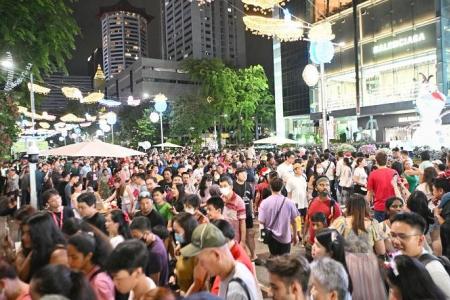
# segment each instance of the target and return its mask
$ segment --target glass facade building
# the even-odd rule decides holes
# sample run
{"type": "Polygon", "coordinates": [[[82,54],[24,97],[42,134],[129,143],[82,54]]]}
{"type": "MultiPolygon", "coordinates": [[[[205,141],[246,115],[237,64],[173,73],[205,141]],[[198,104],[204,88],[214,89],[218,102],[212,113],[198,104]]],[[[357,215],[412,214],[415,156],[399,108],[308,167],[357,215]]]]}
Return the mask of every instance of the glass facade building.
{"type": "MultiPolygon", "coordinates": [[[[439,90],[448,96],[450,87],[449,82],[450,70],[448,64],[450,52],[450,0],[371,0],[360,3],[357,7],[355,20],[352,7],[346,2],[340,11],[328,18],[333,25],[333,32],[336,37],[334,41],[339,44],[334,58],[331,63],[325,64],[327,107],[330,117],[329,125],[331,132],[330,138],[341,138],[344,134],[347,140],[357,140],[371,134],[378,142],[411,139],[418,116],[416,110],[415,102],[422,79],[420,72],[426,76],[433,76],[430,81],[437,84],[439,90]],[[356,76],[355,51],[358,58],[358,76],[356,76]],[[357,37],[357,47],[355,48],[354,37],[356,31],[357,37]],[[359,100],[356,95],[357,86],[359,90],[359,100]]],[[[310,119],[320,121],[322,108],[319,99],[319,87],[310,90],[310,119]]],[[[299,121],[305,118],[298,116],[299,121]]],[[[319,15],[316,8],[315,15],[319,15]]]]}

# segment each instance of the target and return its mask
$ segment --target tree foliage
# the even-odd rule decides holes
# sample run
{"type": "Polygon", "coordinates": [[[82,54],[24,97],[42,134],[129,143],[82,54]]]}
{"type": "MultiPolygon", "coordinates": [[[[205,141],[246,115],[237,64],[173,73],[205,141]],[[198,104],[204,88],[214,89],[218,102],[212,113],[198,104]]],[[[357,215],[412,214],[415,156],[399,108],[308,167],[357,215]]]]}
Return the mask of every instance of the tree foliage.
{"type": "Polygon", "coordinates": [[[121,142],[124,142],[133,148],[137,148],[139,142],[148,141],[153,144],[158,143],[159,131],[156,130],[157,125],[152,123],[149,117],[150,113],[149,109],[141,110],[143,109],[139,107],[129,108],[125,109],[119,112],[120,128],[120,133],[119,137],[121,142]]]}
{"type": "MultiPolygon", "coordinates": [[[[65,0],[37,0],[29,1],[1,0],[0,5],[1,18],[0,27],[0,60],[4,57],[6,52],[12,52],[16,74],[20,73],[29,62],[33,64],[32,71],[36,78],[40,79],[44,75],[57,71],[66,71],[65,62],[70,56],[75,47],[75,37],[79,32],[79,28],[72,16],[72,11],[65,0]]],[[[18,116],[16,102],[26,103],[29,96],[24,83],[21,88],[9,94],[0,93],[0,128],[2,144],[0,148],[0,157],[7,155],[12,144],[18,137],[19,131],[15,122],[18,116]]],[[[0,70],[0,86],[4,86],[6,71],[0,70]]]]}
{"type": "Polygon", "coordinates": [[[236,132],[239,144],[251,141],[255,127],[255,118],[266,120],[273,117],[273,97],[269,91],[268,81],[263,68],[259,65],[241,69],[234,69],[223,64],[220,60],[212,59],[195,60],[191,59],[184,62],[184,67],[193,80],[200,83],[201,87],[199,93],[195,95],[187,95],[176,101],[174,105],[173,115],[171,119],[171,133],[178,135],[198,135],[214,128],[214,121],[220,128],[236,132]]]}

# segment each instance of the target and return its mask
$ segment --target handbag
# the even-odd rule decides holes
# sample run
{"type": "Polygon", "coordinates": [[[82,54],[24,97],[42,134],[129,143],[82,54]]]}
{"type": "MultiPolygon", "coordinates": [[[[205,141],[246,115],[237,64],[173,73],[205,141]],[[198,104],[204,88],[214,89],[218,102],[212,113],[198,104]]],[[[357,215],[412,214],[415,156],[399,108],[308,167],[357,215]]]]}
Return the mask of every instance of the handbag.
{"type": "Polygon", "coordinates": [[[269,243],[272,238],[273,234],[270,228],[276,220],[277,220],[283,206],[285,201],[286,197],[284,197],[281,205],[271,225],[266,227],[262,229],[261,234],[261,239],[262,239],[264,244],[269,244],[269,243]]]}

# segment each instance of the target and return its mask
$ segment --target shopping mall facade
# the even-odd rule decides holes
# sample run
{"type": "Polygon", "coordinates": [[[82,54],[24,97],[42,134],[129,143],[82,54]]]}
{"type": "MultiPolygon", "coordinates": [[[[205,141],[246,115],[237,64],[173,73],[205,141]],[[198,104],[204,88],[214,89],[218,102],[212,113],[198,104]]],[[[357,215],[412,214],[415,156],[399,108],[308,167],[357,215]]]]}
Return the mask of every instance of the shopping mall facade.
{"type": "MultiPolygon", "coordinates": [[[[325,65],[327,111],[329,115],[328,127],[330,139],[343,139],[355,141],[372,137],[378,142],[385,142],[410,140],[419,119],[415,103],[422,79],[420,73],[433,76],[430,81],[437,84],[439,90],[448,96],[450,87],[449,83],[450,73],[449,65],[450,47],[450,0],[369,0],[357,5],[355,27],[353,10],[351,6],[336,13],[327,19],[333,24],[334,42],[338,43],[335,56],[331,63],[325,65]],[[357,57],[355,53],[354,30],[357,34],[357,57]],[[356,90],[360,90],[357,98],[356,90]]],[[[319,131],[321,127],[322,110],[318,86],[310,90],[309,97],[310,101],[309,114],[285,116],[285,127],[286,135],[301,141],[311,142],[308,136],[319,131]]],[[[450,115],[443,118],[444,131],[450,139],[450,115]]]]}

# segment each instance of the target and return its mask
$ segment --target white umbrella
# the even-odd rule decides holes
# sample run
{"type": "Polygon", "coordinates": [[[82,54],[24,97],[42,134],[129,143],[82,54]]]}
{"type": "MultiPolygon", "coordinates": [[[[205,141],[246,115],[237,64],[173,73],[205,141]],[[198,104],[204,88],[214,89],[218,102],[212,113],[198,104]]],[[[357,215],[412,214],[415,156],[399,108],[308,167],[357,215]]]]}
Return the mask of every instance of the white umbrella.
{"type": "Polygon", "coordinates": [[[145,153],[124,147],[117,145],[106,143],[99,140],[92,141],[87,141],[79,143],[69,145],[62,147],[52,149],[41,153],[41,156],[60,156],[83,157],[126,157],[131,156],[144,155],[145,153]]]}
{"type": "Polygon", "coordinates": [[[155,147],[173,148],[181,148],[183,147],[169,142],[164,142],[166,143],[160,144],[155,145],[155,147]]]}
{"type": "Polygon", "coordinates": [[[282,137],[275,136],[271,136],[273,137],[270,137],[254,141],[253,143],[256,144],[272,144],[276,145],[291,144],[298,144],[299,142],[294,140],[282,137]]]}

